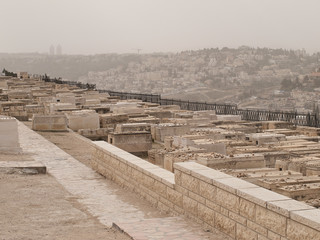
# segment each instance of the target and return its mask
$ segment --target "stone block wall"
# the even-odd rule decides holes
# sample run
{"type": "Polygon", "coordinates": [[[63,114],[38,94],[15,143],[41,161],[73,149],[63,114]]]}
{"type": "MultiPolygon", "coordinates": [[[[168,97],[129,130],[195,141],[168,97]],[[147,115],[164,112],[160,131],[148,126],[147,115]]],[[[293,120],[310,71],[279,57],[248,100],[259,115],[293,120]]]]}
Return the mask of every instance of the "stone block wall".
{"type": "Polygon", "coordinates": [[[139,194],[152,204],[164,211],[171,212],[171,209],[177,213],[182,211],[182,209],[174,206],[174,203],[169,200],[167,193],[174,195],[176,192],[174,189],[174,174],[133,155],[106,142],[102,141],[97,141],[92,145],[94,146],[93,155],[91,159],[92,167],[98,172],[107,178],[112,180],[121,185],[139,194]]]}
{"type": "Polygon", "coordinates": [[[172,173],[132,155],[105,142],[99,141],[93,144],[94,150],[92,160],[92,167],[101,174],[107,177],[139,194],[161,210],[173,214],[184,214],[207,228],[215,228],[226,234],[233,239],[242,240],[251,239],[255,240],[274,239],[284,240],[288,239],[297,240],[302,240],[320,239],[320,210],[242,180],[193,162],[185,162],[173,164],[176,172],[172,173]]]}

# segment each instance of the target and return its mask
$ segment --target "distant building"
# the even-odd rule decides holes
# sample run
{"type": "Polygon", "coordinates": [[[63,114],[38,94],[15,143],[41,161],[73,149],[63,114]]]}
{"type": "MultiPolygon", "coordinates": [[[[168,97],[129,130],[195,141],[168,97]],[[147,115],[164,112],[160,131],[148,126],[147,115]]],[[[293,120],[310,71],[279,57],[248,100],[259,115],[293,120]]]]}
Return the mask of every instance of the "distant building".
{"type": "Polygon", "coordinates": [[[58,44],[56,48],[56,55],[62,55],[62,48],[60,44],[58,44]]]}
{"type": "Polygon", "coordinates": [[[49,52],[50,55],[54,55],[55,53],[55,49],[53,45],[51,45],[49,51],[49,52]]]}

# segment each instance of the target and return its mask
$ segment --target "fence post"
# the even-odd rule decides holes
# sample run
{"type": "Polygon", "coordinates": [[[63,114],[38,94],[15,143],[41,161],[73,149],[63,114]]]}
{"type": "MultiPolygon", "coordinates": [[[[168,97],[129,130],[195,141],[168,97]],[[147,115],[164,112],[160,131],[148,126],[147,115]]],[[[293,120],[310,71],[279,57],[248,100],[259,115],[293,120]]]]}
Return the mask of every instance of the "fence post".
{"type": "Polygon", "coordinates": [[[310,123],[311,118],[310,120],[310,113],[308,113],[306,117],[306,122],[307,126],[308,126],[312,125],[310,123]]]}

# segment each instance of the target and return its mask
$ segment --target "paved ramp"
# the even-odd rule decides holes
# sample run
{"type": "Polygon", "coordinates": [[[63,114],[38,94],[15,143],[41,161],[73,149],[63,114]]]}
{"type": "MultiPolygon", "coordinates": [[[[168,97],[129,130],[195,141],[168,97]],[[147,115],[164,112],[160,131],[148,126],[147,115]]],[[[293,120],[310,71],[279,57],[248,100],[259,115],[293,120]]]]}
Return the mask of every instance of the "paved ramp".
{"type": "Polygon", "coordinates": [[[79,202],[85,206],[92,215],[98,218],[101,223],[109,227],[115,226],[128,234],[134,239],[138,240],[153,239],[165,239],[169,240],[178,239],[208,239],[217,240],[228,239],[225,235],[218,233],[212,233],[203,231],[201,226],[190,222],[182,217],[171,217],[160,214],[157,209],[153,208],[149,204],[132,193],[126,191],[112,182],[107,180],[59,148],[58,147],[27,127],[23,123],[19,123],[19,137],[21,147],[25,153],[30,153],[33,159],[42,163],[47,167],[47,172],[56,178],[59,183],[76,198],[79,202]]]}

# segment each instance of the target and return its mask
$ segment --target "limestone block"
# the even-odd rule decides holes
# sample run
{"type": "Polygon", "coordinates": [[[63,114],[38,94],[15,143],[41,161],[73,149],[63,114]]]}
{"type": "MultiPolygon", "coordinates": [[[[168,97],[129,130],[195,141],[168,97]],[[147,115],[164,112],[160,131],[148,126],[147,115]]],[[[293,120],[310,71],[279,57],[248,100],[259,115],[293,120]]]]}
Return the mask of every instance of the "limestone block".
{"type": "Polygon", "coordinates": [[[183,196],[183,207],[185,211],[191,213],[192,215],[197,216],[198,214],[198,202],[186,196],[183,196]]]}
{"type": "Polygon", "coordinates": [[[150,188],[155,184],[155,180],[154,179],[150,177],[145,174],[142,174],[142,184],[148,188],[150,188]]]}
{"type": "Polygon", "coordinates": [[[267,202],[272,201],[285,200],[289,200],[291,199],[287,197],[271,191],[265,189],[260,187],[256,187],[258,188],[252,188],[240,189],[237,191],[237,195],[249,201],[259,205],[265,207],[267,206],[267,202]]]}
{"type": "Polygon", "coordinates": [[[291,219],[304,224],[320,232],[320,210],[318,209],[310,209],[308,210],[292,211],[290,214],[291,219]]]}
{"type": "Polygon", "coordinates": [[[281,236],[275,233],[273,233],[273,232],[268,230],[268,239],[275,240],[281,240],[281,236]]]}
{"type": "Polygon", "coordinates": [[[240,224],[237,224],[237,228],[236,233],[237,240],[257,240],[258,238],[258,234],[255,232],[240,224]]]}
{"type": "Polygon", "coordinates": [[[215,213],[215,227],[219,230],[225,233],[230,236],[230,237],[235,238],[236,232],[236,225],[235,221],[232,220],[227,217],[222,215],[223,214],[215,213]]]}
{"type": "Polygon", "coordinates": [[[167,206],[171,209],[175,208],[174,207],[174,204],[168,200],[166,200],[168,199],[160,196],[159,199],[159,201],[166,205],[167,206]]]}
{"type": "Polygon", "coordinates": [[[295,211],[307,210],[314,209],[313,207],[302,202],[301,202],[294,200],[287,200],[283,201],[280,201],[268,202],[267,207],[269,209],[284,216],[288,217],[290,216],[290,212],[295,211]]]}
{"type": "Polygon", "coordinates": [[[260,235],[258,235],[258,240],[270,240],[270,239],[264,236],[260,235]]]}
{"type": "MultiPolygon", "coordinates": [[[[226,178],[233,178],[233,177],[229,175],[214,169],[211,169],[202,165],[195,163],[198,165],[195,165],[194,162],[192,166],[189,167],[188,165],[189,170],[191,168],[192,170],[191,175],[204,181],[210,184],[213,184],[213,182],[215,179],[226,178]]],[[[183,166],[186,166],[185,163],[184,164],[183,162],[183,166]]],[[[181,167],[182,165],[178,165],[181,167]]]]}
{"type": "Polygon", "coordinates": [[[200,181],[200,180],[190,175],[183,173],[181,175],[181,185],[190,190],[194,192],[195,193],[199,193],[200,181]]]}
{"type": "Polygon", "coordinates": [[[307,240],[311,240],[320,239],[320,233],[319,231],[306,226],[302,224],[292,220],[288,220],[287,233],[287,238],[291,240],[302,240],[300,239],[307,240]]]}
{"type": "Polygon", "coordinates": [[[174,189],[178,191],[178,192],[183,194],[184,195],[188,196],[189,191],[187,189],[176,184],[174,187],[174,189]]]}
{"type": "Polygon", "coordinates": [[[169,171],[173,172],[174,170],[173,163],[174,165],[173,159],[170,157],[164,157],[163,162],[164,169],[168,170],[169,171]]]}
{"type": "Polygon", "coordinates": [[[262,238],[263,240],[262,236],[267,236],[268,232],[269,231],[265,228],[261,226],[260,225],[253,222],[249,220],[247,220],[247,227],[253,230],[258,233],[259,233],[258,239],[262,238]]]}
{"type": "Polygon", "coordinates": [[[256,222],[260,225],[274,232],[283,236],[285,236],[286,232],[286,217],[280,215],[263,207],[257,206],[256,207],[256,222]]]}
{"type": "Polygon", "coordinates": [[[155,179],[154,184],[152,187],[153,191],[160,195],[164,197],[166,197],[167,191],[167,189],[166,185],[161,182],[160,182],[156,180],[155,179]]]}
{"type": "Polygon", "coordinates": [[[227,217],[229,217],[229,210],[225,208],[221,207],[220,208],[220,213],[227,217]]]}
{"type": "Polygon", "coordinates": [[[213,179],[213,184],[218,187],[222,189],[231,193],[236,194],[238,189],[257,188],[258,186],[238,178],[234,178],[234,177],[231,178],[227,177],[229,178],[213,179]]]}
{"type": "Polygon", "coordinates": [[[255,204],[242,198],[240,198],[239,203],[239,209],[240,215],[245,217],[251,220],[254,220],[255,218],[255,204]]]}
{"type": "Polygon", "coordinates": [[[198,217],[202,220],[208,224],[212,226],[214,226],[214,220],[215,212],[211,209],[202,204],[198,204],[198,217]]]}
{"type": "Polygon", "coordinates": [[[154,166],[154,168],[150,168],[146,170],[145,169],[145,173],[154,178],[168,187],[172,188],[173,190],[175,183],[174,178],[174,174],[163,169],[157,166],[154,166]]]}
{"type": "Polygon", "coordinates": [[[180,207],[182,207],[182,205],[183,195],[179,192],[173,189],[169,188],[167,188],[167,196],[168,200],[175,204],[176,205],[180,207]]]}
{"type": "Polygon", "coordinates": [[[204,170],[208,170],[210,169],[206,167],[197,163],[193,162],[182,162],[180,163],[176,163],[174,164],[174,168],[180,170],[178,171],[184,172],[188,174],[191,174],[192,171],[200,169],[204,170]]]}
{"type": "Polygon", "coordinates": [[[189,191],[189,197],[195,200],[199,203],[205,204],[206,199],[201,196],[197,194],[192,192],[193,191],[189,191]]]}
{"type": "Polygon", "coordinates": [[[211,184],[205,183],[207,182],[200,181],[200,183],[199,194],[205,198],[212,201],[215,199],[217,188],[211,184]]]}
{"type": "Polygon", "coordinates": [[[239,197],[233,194],[223,190],[219,188],[217,188],[216,196],[215,199],[216,203],[225,208],[236,213],[240,212],[239,211],[239,197]]]}
{"type": "Polygon", "coordinates": [[[170,211],[170,207],[169,207],[161,202],[158,202],[157,204],[157,208],[162,212],[168,214],[170,211]]]}
{"type": "Polygon", "coordinates": [[[221,212],[221,207],[217,204],[214,202],[207,199],[206,200],[206,206],[215,211],[216,212],[221,212]]]}
{"type": "Polygon", "coordinates": [[[242,225],[246,226],[247,220],[247,219],[231,211],[229,211],[229,218],[237,222],[238,223],[242,224],[242,225]]]}
{"type": "Polygon", "coordinates": [[[174,210],[177,214],[178,215],[184,214],[185,212],[186,211],[182,208],[176,205],[174,205],[174,210]]]}

